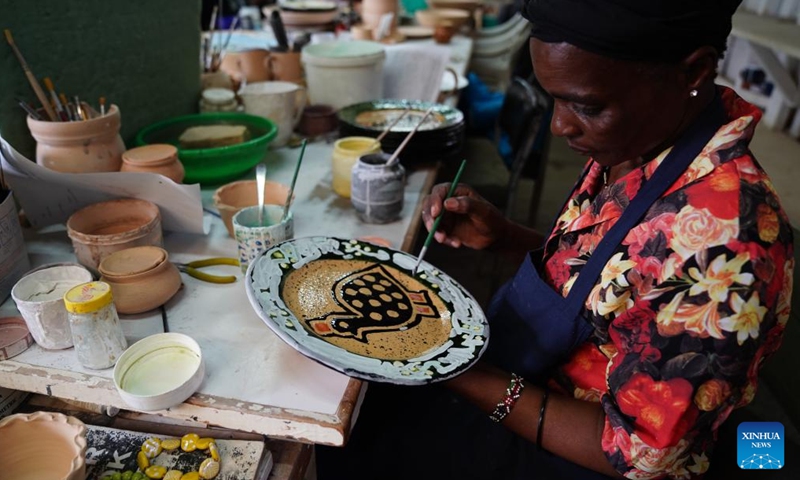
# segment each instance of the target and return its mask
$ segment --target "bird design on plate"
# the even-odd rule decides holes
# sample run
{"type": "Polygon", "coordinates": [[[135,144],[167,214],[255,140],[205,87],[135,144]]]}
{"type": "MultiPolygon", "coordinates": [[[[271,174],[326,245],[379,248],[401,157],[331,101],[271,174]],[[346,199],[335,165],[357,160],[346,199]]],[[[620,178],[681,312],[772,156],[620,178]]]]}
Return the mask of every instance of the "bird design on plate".
{"type": "Polygon", "coordinates": [[[440,314],[435,307],[427,291],[411,291],[395,280],[382,265],[373,265],[345,276],[333,285],[333,293],[336,303],[341,309],[306,321],[317,335],[324,337],[334,336],[354,339],[367,343],[367,335],[376,332],[387,332],[407,330],[417,325],[425,318],[439,318],[440,314]]]}

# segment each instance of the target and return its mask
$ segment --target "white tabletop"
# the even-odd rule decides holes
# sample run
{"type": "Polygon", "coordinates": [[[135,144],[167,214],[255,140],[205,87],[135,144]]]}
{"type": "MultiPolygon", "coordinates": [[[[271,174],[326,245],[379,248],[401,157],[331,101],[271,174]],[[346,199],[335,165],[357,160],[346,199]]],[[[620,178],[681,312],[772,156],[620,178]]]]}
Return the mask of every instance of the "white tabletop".
{"type": "Polygon", "coordinates": [[[796,58],[800,58],[800,25],[793,22],[771,17],[758,15],[749,12],[739,11],[733,16],[732,27],[732,34],[760,45],[786,53],[796,58]]]}
{"type": "MultiPolygon", "coordinates": [[[[345,442],[360,396],[362,384],[304,357],[285,344],[259,319],[247,299],[241,274],[235,267],[214,267],[210,273],[236,274],[240,280],[230,285],[207,284],[183,274],[184,287],[166,306],[168,330],[190,335],[200,344],[206,364],[206,376],[198,392],[181,405],[156,413],[166,420],[187,421],[315,443],[340,445],[345,442]]],[[[331,161],[332,145],[319,142],[307,146],[295,193],[295,236],[327,235],[347,237],[376,236],[389,240],[394,248],[407,248],[418,225],[418,202],[434,180],[436,169],[429,167],[409,172],[402,219],[386,225],[366,224],[357,219],[348,199],[339,198],[331,189],[331,161]]],[[[114,387],[111,369],[96,371],[83,368],[78,362],[74,350],[50,351],[34,346],[10,360],[0,362],[0,386],[50,395],[61,398],[127,409],[114,387]]],[[[181,262],[216,256],[237,257],[236,244],[217,217],[206,212],[210,230],[208,235],[166,234],[165,245],[171,260],[181,262]]],[[[41,231],[28,238],[27,247],[33,265],[75,260],[66,232],[60,227],[41,231]]],[[[271,150],[267,157],[268,179],[289,184],[300,149],[271,150]]],[[[129,342],[163,330],[160,311],[136,316],[122,316],[129,342]]],[[[10,298],[0,308],[0,315],[17,314],[10,298]]],[[[203,190],[204,206],[213,210],[211,199],[213,189],[203,190]]]]}

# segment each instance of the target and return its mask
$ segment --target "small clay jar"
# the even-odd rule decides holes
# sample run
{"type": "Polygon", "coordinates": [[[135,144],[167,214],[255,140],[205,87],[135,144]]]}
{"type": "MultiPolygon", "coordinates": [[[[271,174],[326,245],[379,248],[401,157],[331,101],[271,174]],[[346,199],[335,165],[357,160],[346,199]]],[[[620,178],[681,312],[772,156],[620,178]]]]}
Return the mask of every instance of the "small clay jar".
{"type": "Polygon", "coordinates": [[[455,32],[455,28],[452,22],[443,21],[439,23],[435,26],[433,34],[433,38],[436,43],[443,44],[449,44],[455,32]]]}
{"type": "Polygon", "coordinates": [[[161,174],[177,183],[181,183],[185,173],[183,165],[179,162],[177,147],[167,144],[153,144],[139,147],[125,151],[122,155],[123,162],[121,171],[126,172],[141,172],[161,174]]]}
{"type": "Polygon", "coordinates": [[[101,280],[111,286],[112,294],[117,311],[124,314],[133,314],[145,312],[156,308],[167,302],[180,288],[182,282],[179,271],[168,259],[168,253],[162,248],[151,246],[142,246],[119,251],[107,256],[99,265],[101,280]]]}
{"type": "Polygon", "coordinates": [[[305,107],[301,116],[300,121],[297,127],[297,131],[306,136],[313,137],[332,132],[338,128],[338,120],[336,111],[333,107],[326,105],[310,105],[305,107]]]}
{"type": "Polygon", "coordinates": [[[54,122],[27,118],[28,127],[37,144],[36,151],[36,163],[50,169],[65,173],[119,172],[122,161],[121,156],[125,149],[124,143],[119,134],[121,124],[120,111],[116,105],[111,105],[105,115],[97,115],[85,121],[63,122],[54,122]]]}

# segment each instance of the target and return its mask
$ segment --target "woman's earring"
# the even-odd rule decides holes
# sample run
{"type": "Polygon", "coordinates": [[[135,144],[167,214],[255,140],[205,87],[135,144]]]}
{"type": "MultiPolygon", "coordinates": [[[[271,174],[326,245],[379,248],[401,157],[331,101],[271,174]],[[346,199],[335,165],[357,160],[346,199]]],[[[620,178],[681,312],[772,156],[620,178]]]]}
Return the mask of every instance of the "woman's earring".
{"type": "Polygon", "coordinates": [[[697,89],[693,89],[689,92],[689,96],[693,98],[698,96],[698,91],[697,89]]]}

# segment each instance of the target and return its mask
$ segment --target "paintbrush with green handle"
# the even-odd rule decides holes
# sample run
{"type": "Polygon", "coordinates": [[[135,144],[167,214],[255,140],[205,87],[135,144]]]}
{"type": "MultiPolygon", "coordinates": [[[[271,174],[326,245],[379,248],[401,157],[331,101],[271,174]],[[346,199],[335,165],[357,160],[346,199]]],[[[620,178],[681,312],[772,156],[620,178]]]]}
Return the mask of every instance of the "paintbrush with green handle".
{"type": "Polygon", "coordinates": [[[461,163],[461,164],[453,180],[449,190],[444,200],[443,199],[442,209],[440,213],[434,221],[433,225],[427,236],[419,255],[418,256],[417,261],[412,270],[412,276],[416,274],[419,267],[424,257],[445,212],[444,209],[444,202],[452,196],[455,190],[466,165],[466,158],[461,163]]]}

